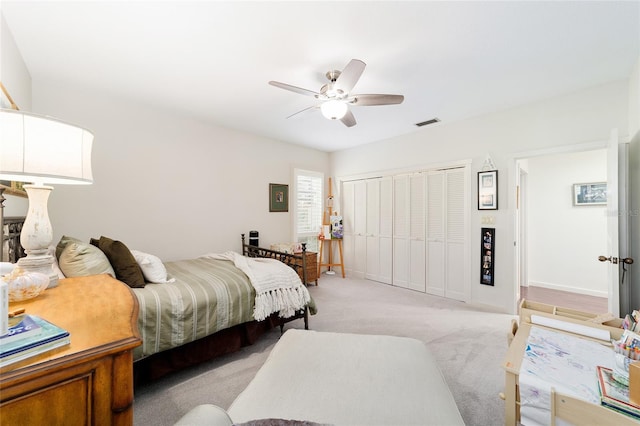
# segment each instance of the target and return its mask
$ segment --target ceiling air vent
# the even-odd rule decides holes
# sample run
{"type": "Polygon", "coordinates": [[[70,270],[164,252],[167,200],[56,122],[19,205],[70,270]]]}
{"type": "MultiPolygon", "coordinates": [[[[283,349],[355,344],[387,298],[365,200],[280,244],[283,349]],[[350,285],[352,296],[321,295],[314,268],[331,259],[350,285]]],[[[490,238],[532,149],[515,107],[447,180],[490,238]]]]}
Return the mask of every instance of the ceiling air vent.
{"type": "Polygon", "coordinates": [[[439,122],[440,122],[440,119],[438,118],[435,118],[421,122],[415,124],[416,126],[421,127],[439,122]]]}

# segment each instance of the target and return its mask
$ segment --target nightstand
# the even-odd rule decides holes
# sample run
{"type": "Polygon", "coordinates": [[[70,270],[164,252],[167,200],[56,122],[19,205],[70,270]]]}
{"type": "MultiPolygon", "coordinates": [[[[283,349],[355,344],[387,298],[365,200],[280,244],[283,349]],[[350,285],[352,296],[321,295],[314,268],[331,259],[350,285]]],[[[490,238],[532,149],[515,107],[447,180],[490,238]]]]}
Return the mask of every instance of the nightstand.
{"type": "Polygon", "coordinates": [[[25,308],[27,313],[39,316],[69,331],[71,344],[4,367],[0,371],[0,402],[3,424],[48,424],[87,425],[92,424],[133,425],[133,349],[141,344],[137,328],[138,306],[137,300],[127,285],[106,275],[61,279],[59,286],[47,290],[35,299],[10,304],[10,309],[25,308]]]}
{"type": "MultiPolygon", "coordinates": [[[[318,284],[317,259],[317,253],[308,251],[304,253],[306,254],[305,260],[306,278],[306,282],[302,282],[306,285],[311,282],[315,282],[316,287],[318,284]]],[[[298,269],[298,273],[302,281],[304,281],[302,269],[298,269]]],[[[297,259],[295,264],[302,265],[302,261],[297,259]]],[[[302,253],[296,253],[296,255],[302,255],[302,253]]]]}

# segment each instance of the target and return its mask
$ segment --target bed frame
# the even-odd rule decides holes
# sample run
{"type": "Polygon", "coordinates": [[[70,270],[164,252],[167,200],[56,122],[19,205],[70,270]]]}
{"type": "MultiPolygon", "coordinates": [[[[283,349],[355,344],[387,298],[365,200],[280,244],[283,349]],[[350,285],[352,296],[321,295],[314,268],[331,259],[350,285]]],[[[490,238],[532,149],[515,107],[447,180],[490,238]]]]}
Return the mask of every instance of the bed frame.
{"type": "Polygon", "coordinates": [[[302,250],[299,254],[282,252],[264,248],[245,243],[245,234],[241,234],[242,244],[242,252],[243,256],[255,258],[272,258],[286,264],[294,269],[300,276],[302,281],[306,286],[307,280],[306,253],[306,243],[301,243],[302,250]]]}
{"type": "MultiPolygon", "coordinates": [[[[294,269],[300,276],[303,284],[306,286],[307,281],[306,254],[306,243],[302,243],[302,252],[297,254],[295,253],[287,253],[259,247],[245,243],[245,234],[241,234],[242,246],[242,255],[253,258],[272,258],[284,263],[294,269]]],[[[284,319],[279,319],[281,332],[283,332],[284,324],[300,318],[304,319],[305,329],[308,330],[308,308],[296,312],[294,316],[284,319]]]]}
{"type": "Polygon", "coordinates": [[[16,263],[18,259],[25,256],[25,252],[20,243],[20,235],[25,218],[23,217],[5,217],[0,224],[0,234],[2,237],[0,247],[0,262],[5,262],[16,263]]]}

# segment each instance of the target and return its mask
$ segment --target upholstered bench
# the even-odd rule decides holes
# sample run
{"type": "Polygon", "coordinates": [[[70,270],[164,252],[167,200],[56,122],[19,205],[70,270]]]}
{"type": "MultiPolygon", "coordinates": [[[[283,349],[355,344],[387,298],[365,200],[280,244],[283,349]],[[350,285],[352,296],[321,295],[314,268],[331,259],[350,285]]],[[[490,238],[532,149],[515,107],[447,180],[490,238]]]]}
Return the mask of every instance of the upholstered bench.
{"type": "Polygon", "coordinates": [[[236,399],[227,411],[213,405],[198,405],[178,421],[177,425],[229,425],[264,419],[281,419],[340,425],[464,425],[463,421],[450,391],[432,356],[423,342],[408,338],[388,336],[345,334],[291,329],[286,332],[274,347],[267,360],[247,387],[236,399]]]}

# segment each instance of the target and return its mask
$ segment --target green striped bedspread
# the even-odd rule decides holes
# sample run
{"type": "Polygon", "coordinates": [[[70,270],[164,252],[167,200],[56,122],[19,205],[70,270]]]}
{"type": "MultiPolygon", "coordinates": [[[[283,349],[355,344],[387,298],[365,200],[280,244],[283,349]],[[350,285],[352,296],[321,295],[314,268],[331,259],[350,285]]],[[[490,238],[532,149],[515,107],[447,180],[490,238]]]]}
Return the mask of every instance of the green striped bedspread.
{"type": "Polygon", "coordinates": [[[165,263],[169,275],[175,279],[175,283],[148,284],[143,288],[132,288],[139,302],[138,326],[143,342],[134,352],[134,360],[138,360],[156,353],[179,346],[241,323],[252,321],[255,298],[255,291],[247,276],[230,261],[204,258],[199,258],[165,263]]]}

